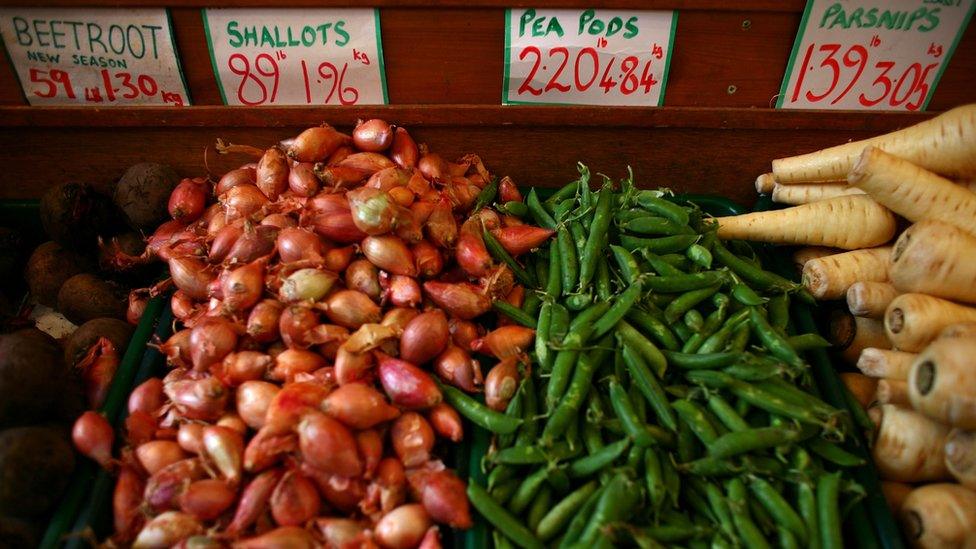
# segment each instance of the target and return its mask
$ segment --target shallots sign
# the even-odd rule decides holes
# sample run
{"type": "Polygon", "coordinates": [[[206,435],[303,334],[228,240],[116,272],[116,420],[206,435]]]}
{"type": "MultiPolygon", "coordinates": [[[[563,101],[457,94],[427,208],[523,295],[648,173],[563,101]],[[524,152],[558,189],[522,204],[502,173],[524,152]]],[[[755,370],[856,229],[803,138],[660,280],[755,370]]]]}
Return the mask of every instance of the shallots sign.
{"type": "Polygon", "coordinates": [[[663,104],[677,16],[676,11],[658,11],[543,9],[507,9],[503,104],[554,104],[657,106],[663,104]]]}
{"type": "Polygon", "coordinates": [[[387,103],[387,97],[378,9],[205,9],[203,15],[213,66],[224,102],[229,105],[347,105],[387,103]]]}

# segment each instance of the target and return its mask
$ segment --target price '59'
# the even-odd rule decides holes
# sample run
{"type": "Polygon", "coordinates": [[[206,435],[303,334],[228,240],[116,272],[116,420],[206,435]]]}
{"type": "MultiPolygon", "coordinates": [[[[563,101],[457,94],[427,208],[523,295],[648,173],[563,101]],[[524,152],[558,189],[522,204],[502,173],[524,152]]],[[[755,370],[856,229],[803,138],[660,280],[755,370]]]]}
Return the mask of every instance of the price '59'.
{"type": "Polygon", "coordinates": [[[532,65],[524,80],[517,88],[518,95],[530,94],[537,97],[545,93],[568,93],[572,91],[585,92],[598,82],[605,95],[618,88],[622,95],[630,95],[636,92],[649,94],[653,86],[658,83],[651,71],[652,59],[642,61],[637,55],[626,56],[618,63],[617,57],[600,56],[594,47],[579,48],[574,58],[567,47],[552,47],[543,52],[538,46],[526,46],[519,54],[519,61],[530,61],[532,65]]]}
{"type": "Polygon", "coordinates": [[[868,108],[880,105],[896,108],[903,107],[913,112],[921,107],[928,96],[932,71],[939,66],[938,61],[925,66],[917,62],[902,67],[892,61],[871,59],[868,47],[856,44],[845,49],[839,44],[810,44],[805,53],[798,77],[790,96],[790,101],[794,103],[803,98],[810,103],[835,105],[846,97],[855,88],[864,90],[855,94],[859,104],[868,108]],[[828,84],[824,89],[815,89],[816,85],[804,82],[807,72],[826,71],[828,84]]]}
{"type": "MultiPolygon", "coordinates": [[[[279,61],[284,57],[277,57],[267,53],[258,54],[252,58],[240,53],[235,53],[228,58],[228,66],[231,72],[241,77],[237,90],[237,96],[241,104],[252,106],[256,105],[273,104],[278,100],[279,84],[283,75],[279,61]]],[[[292,63],[285,67],[300,71],[304,87],[306,104],[329,104],[354,105],[359,99],[359,91],[353,86],[345,85],[345,78],[349,63],[343,63],[341,67],[327,61],[315,65],[302,59],[297,67],[292,63]],[[319,90],[317,84],[324,84],[323,89],[319,90]]]]}

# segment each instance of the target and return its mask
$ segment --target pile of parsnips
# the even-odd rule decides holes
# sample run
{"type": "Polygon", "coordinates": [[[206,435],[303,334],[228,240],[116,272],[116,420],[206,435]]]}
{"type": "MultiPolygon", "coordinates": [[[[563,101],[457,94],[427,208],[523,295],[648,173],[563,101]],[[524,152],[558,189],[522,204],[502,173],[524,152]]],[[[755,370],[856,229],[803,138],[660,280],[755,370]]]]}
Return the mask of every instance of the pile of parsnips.
{"type": "Polygon", "coordinates": [[[844,374],[845,382],[879,426],[873,454],[890,503],[898,512],[910,543],[923,547],[951,547],[976,544],[976,366],[976,246],[976,105],[966,105],[896,132],[803,155],[772,161],[772,172],[757,178],[757,191],[771,193],[774,200],[794,207],[719,219],[719,236],[802,246],[794,256],[807,289],[820,300],[846,299],[850,314],[834,323],[835,336],[843,336],[842,355],[863,373],[844,374]],[[899,234],[899,215],[912,225],[899,234]]]}

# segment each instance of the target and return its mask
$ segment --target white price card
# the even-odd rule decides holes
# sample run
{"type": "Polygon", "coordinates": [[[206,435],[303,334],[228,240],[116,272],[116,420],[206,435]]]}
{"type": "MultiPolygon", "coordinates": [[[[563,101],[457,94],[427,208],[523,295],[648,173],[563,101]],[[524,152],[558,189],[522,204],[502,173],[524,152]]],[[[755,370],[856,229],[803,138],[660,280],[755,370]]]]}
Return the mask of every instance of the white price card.
{"type": "Polygon", "coordinates": [[[347,105],[388,103],[378,9],[304,9],[269,9],[205,9],[203,15],[213,66],[224,102],[229,105],[347,105]]]}
{"type": "Polygon", "coordinates": [[[663,104],[674,37],[678,16],[677,11],[662,11],[516,8],[506,11],[506,24],[503,104],[558,104],[656,106],[663,104]]]}
{"type": "Polygon", "coordinates": [[[975,0],[808,0],[777,101],[777,108],[797,109],[898,110],[916,111],[925,109],[973,13],[975,0]]]}
{"type": "Polygon", "coordinates": [[[30,8],[0,8],[0,29],[8,54],[20,81],[24,93],[30,105],[188,105],[189,99],[176,51],[168,13],[165,9],[30,8]]]}

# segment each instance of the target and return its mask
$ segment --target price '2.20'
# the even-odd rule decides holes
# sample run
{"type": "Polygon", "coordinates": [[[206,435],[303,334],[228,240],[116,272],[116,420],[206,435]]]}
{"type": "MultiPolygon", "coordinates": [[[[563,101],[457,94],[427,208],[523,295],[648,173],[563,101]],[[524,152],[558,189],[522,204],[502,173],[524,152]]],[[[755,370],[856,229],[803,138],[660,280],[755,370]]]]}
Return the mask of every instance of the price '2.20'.
{"type": "Polygon", "coordinates": [[[903,106],[910,111],[918,110],[924,103],[930,90],[929,78],[938,66],[938,62],[923,66],[917,62],[901,68],[895,61],[870,59],[869,49],[862,45],[855,44],[842,51],[842,44],[810,44],[804,55],[799,74],[789,99],[793,104],[802,98],[811,103],[835,105],[845,98],[864,79],[874,79],[856,96],[859,104],[869,108],[886,102],[888,106],[896,108],[903,106]],[[807,73],[817,70],[826,71],[829,82],[824,90],[814,90],[813,86],[803,87],[807,73]]]}
{"type": "Polygon", "coordinates": [[[647,95],[658,82],[651,71],[653,58],[642,62],[638,56],[625,56],[618,65],[616,56],[609,57],[605,66],[601,67],[601,59],[606,60],[607,56],[601,57],[594,47],[586,47],[578,50],[574,58],[567,47],[551,47],[544,53],[538,46],[526,46],[518,55],[520,61],[530,61],[532,65],[524,80],[517,88],[517,95],[529,94],[536,96],[552,92],[558,93],[585,92],[597,83],[605,95],[617,89],[624,95],[630,95],[639,91],[647,95]],[[544,85],[532,85],[546,81],[544,85]]]}
{"type": "MultiPolygon", "coordinates": [[[[257,54],[252,59],[241,53],[236,53],[228,57],[228,67],[231,72],[241,77],[237,90],[237,98],[241,104],[251,106],[277,103],[282,71],[277,59],[273,55],[266,53],[257,54]]],[[[353,86],[344,84],[349,63],[344,63],[340,66],[328,61],[323,61],[313,68],[311,64],[304,59],[299,62],[305,94],[305,104],[317,103],[321,96],[321,104],[355,105],[359,99],[359,91],[353,86]],[[316,84],[325,83],[324,90],[318,91],[316,84]]]]}

